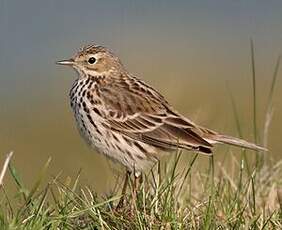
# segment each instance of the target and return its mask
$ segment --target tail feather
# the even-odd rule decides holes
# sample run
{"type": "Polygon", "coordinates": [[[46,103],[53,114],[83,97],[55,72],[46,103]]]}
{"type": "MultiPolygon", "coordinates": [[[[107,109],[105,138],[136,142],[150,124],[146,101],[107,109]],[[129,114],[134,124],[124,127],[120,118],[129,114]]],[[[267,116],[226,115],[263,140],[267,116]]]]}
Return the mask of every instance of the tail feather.
{"type": "Polygon", "coordinates": [[[241,147],[258,151],[268,151],[268,149],[255,144],[244,140],[242,139],[229,136],[217,134],[216,135],[212,135],[207,138],[207,141],[215,142],[220,143],[228,144],[236,146],[241,147]]]}

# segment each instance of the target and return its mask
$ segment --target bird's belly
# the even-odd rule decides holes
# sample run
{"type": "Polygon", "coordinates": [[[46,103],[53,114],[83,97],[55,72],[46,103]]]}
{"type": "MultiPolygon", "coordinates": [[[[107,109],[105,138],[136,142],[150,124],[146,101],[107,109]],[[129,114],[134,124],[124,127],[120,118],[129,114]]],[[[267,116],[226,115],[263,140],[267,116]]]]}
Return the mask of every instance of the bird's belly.
{"type": "Polygon", "coordinates": [[[76,111],[75,114],[76,123],[79,131],[84,140],[92,147],[96,149],[97,151],[102,153],[107,152],[107,146],[105,142],[106,135],[107,135],[101,123],[92,118],[93,122],[91,123],[87,117],[87,115],[80,111],[76,111]]]}
{"type": "Polygon", "coordinates": [[[146,144],[129,139],[120,134],[113,131],[104,127],[100,118],[92,115],[91,122],[85,112],[79,108],[73,108],[78,129],[80,133],[83,138],[88,144],[90,146],[98,152],[104,154],[112,160],[120,163],[132,171],[142,171],[152,165],[152,163],[156,161],[155,153],[155,149],[154,149],[146,144]]]}

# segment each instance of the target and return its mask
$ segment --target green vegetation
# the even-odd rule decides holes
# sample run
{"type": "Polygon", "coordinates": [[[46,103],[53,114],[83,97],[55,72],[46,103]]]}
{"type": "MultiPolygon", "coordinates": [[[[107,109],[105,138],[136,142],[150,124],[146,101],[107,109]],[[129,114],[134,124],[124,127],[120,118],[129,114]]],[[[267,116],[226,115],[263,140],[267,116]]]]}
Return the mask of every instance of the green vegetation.
{"type": "Polygon", "coordinates": [[[188,167],[182,170],[177,167],[182,158],[180,152],[173,157],[170,165],[164,166],[156,165],[152,171],[143,177],[143,181],[138,189],[136,201],[131,202],[133,180],[130,184],[124,207],[117,211],[115,209],[120,193],[115,189],[109,197],[101,197],[88,187],[80,188],[79,183],[79,176],[72,182],[68,179],[63,183],[58,175],[46,185],[40,186],[43,176],[46,172],[49,160],[40,173],[33,187],[29,191],[24,187],[14,168],[10,164],[10,170],[18,188],[17,196],[11,200],[11,196],[5,193],[6,189],[2,188],[3,197],[1,201],[0,218],[0,229],[160,229],[275,229],[282,229],[282,161],[269,165],[264,165],[259,169],[253,168],[250,175],[245,166],[244,159],[237,160],[233,155],[229,155],[232,170],[227,171],[226,167],[220,164],[216,164],[211,156],[208,169],[201,173],[193,169],[198,154],[192,155],[188,167]]]}
{"type": "MultiPolygon", "coordinates": [[[[79,182],[80,172],[74,180],[64,180],[58,175],[45,185],[43,178],[48,173],[49,159],[43,167],[31,189],[26,188],[17,171],[10,162],[8,172],[12,175],[17,189],[16,194],[7,194],[4,186],[1,187],[0,214],[0,229],[282,229],[282,161],[275,161],[271,159],[268,153],[259,152],[255,153],[236,148],[236,153],[227,152],[225,160],[217,163],[212,155],[209,159],[209,165],[204,171],[196,169],[198,154],[190,154],[190,162],[185,162],[187,166],[183,168],[181,152],[174,154],[169,164],[158,164],[151,171],[144,175],[141,185],[138,187],[136,200],[131,199],[134,182],[132,178],[125,200],[125,205],[119,210],[115,209],[120,197],[122,178],[118,178],[111,194],[105,197],[98,195],[91,187],[80,187],[79,182]],[[249,156],[255,156],[255,161],[251,160],[249,156]]],[[[268,131],[273,111],[272,99],[279,69],[280,56],[275,66],[271,84],[265,118],[264,129],[261,134],[263,145],[267,144],[268,131]]],[[[260,136],[257,132],[256,109],[256,80],[253,42],[251,42],[251,59],[253,90],[254,136],[258,142],[260,136]]],[[[240,123],[234,99],[231,94],[231,99],[238,131],[242,135],[240,123]]]]}

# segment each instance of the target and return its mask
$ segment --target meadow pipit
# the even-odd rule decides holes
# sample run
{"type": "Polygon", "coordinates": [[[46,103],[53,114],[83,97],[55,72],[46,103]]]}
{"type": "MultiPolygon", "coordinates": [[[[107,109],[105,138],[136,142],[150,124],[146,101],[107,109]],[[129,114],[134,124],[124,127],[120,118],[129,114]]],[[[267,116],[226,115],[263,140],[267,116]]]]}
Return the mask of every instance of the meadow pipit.
{"type": "Polygon", "coordinates": [[[134,171],[137,175],[158,160],[161,151],[174,152],[178,149],[183,149],[195,151],[210,155],[214,144],[219,143],[229,144],[256,150],[266,150],[257,145],[244,140],[220,134],[216,132],[200,126],[194,123],[177,112],[165,99],[158,91],[141,80],[129,73],[123,65],[118,57],[104,47],[92,44],[83,48],[70,59],[57,62],[58,64],[71,66],[77,71],[78,77],[74,83],[70,91],[70,98],[71,104],[80,133],[90,146],[111,159],[120,163],[126,167],[129,172],[134,171]]]}

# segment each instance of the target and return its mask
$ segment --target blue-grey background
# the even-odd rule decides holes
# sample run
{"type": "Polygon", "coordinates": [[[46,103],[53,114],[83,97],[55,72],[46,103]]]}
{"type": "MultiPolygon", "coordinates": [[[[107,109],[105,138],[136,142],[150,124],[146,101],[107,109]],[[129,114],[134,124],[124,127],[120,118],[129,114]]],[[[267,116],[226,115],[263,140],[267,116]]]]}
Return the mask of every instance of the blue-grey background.
{"type": "MultiPolygon", "coordinates": [[[[103,190],[111,183],[104,180],[112,178],[112,171],[104,158],[90,150],[81,139],[76,130],[68,99],[68,91],[75,77],[73,70],[55,66],[56,60],[68,58],[82,46],[93,41],[111,48],[121,58],[128,69],[161,91],[177,109],[197,122],[219,131],[234,135],[238,135],[232,110],[230,94],[234,95],[238,109],[244,137],[253,141],[252,128],[252,102],[250,56],[250,37],[254,38],[257,81],[258,107],[258,125],[262,132],[265,108],[275,62],[282,49],[282,1],[278,0],[236,0],[142,1],[116,1],[100,0],[78,1],[0,0],[0,149],[1,163],[7,151],[14,150],[14,164],[27,184],[34,182],[34,177],[50,155],[52,159],[49,174],[54,175],[62,171],[64,176],[74,176],[81,167],[83,171],[82,180],[103,190]]],[[[269,134],[270,154],[267,156],[281,158],[282,110],[281,98],[282,81],[279,73],[274,100],[274,115],[269,134]]],[[[227,148],[217,147],[216,152],[224,152],[227,148]]],[[[232,148],[233,153],[240,150],[232,148]]],[[[203,157],[202,161],[208,160],[203,157]]]]}

